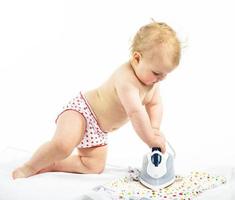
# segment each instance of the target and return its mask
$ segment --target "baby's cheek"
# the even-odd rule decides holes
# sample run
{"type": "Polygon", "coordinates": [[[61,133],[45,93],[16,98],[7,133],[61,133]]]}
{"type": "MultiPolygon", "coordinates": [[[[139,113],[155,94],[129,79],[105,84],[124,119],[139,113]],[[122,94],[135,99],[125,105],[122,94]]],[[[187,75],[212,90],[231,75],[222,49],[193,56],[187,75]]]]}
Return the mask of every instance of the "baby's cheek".
{"type": "Polygon", "coordinates": [[[154,75],[150,75],[149,78],[149,80],[152,82],[154,82],[159,79],[154,75]]]}

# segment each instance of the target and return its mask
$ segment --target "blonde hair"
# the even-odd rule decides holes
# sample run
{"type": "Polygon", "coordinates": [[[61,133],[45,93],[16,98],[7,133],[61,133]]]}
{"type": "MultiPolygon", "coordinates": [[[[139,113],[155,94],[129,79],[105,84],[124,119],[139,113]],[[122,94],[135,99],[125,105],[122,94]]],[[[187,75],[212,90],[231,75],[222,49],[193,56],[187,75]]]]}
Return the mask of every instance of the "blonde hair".
{"type": "Polygon", "coordinates": [[[144,54],[148,52],[153,48],[156,46],[163,45],[161,46],[167,47],[168,52],[167,54],[172,63],[172,65],[176,66],[179,64],[181,51],[180,42],[176,35],[175,31],[169,26],[166,23],[158,22],[153,21],[153,22],[141,27],[134,37],[130,48],[131,50],[131,54],[132,54],[136,51],[142,54],[144,54]]]}

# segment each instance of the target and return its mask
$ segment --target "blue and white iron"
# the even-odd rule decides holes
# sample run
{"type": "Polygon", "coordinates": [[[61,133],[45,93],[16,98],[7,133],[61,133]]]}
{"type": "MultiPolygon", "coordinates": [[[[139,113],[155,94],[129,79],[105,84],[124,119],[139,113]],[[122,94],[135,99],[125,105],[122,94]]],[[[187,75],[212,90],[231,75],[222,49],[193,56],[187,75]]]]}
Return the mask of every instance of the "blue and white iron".
{"type": "Polygon", "coordinates": [[[168,141],[168,146],[170,147],[171,153],[167,150],[164,154],[162,153],[160,148],[152,148],[152,152],[149,153],[145,155],[143,161],[142,168],[140,172],[139,181],[145,186],[153,190],[157,190],[163,188],[164,188],[170,185],[175,181],[174,160],[175,156],[175,152],[171,145],[170,145],[168,141]]]}

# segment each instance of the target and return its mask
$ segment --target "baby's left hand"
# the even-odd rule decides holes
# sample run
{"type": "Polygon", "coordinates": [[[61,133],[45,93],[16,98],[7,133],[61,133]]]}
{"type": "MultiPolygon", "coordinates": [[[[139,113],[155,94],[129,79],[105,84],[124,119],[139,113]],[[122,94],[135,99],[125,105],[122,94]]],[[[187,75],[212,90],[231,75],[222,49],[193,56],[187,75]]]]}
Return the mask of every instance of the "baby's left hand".
{"type": "MultiPolygon", "coordinates": [[[[161,140],[164,144],[165,147],[166,140],[165,135],[158,129],[153,128],[154,135],[160,138],[161,140]]],[[[161,150],[163,150],[163,152],[165,152],[165,148],[161,150]]]]}

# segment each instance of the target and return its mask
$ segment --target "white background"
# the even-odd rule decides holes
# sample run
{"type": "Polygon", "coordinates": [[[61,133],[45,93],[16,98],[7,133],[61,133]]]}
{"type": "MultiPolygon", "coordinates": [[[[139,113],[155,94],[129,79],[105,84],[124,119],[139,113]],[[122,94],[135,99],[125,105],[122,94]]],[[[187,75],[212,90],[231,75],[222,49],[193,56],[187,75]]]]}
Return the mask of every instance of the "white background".
{"type": "MultiPolygon", "coordinates": [[[[223,163],[235,165],[232,159],[235,155],[234,143],[235,135],[234,123],[235,107],[234,87],[235,83],[234,74],[235,61],[234,50],[235,46],[234,9],[232,0],[205,1],[201,0],[194,1],[180,0],[176,1],[164,0],[117,1],[93,0],[81,1],[43,0],[39,1],[25,0],[0,0],[0,151],[9,146],[24,149],[32,152],[42,143],[50,139],[54,132],[55,126],[54,121],[62,106],[81,90],[87,90],[99,86],[111,74],[113,70],[129,58],[129,48],[131,39],[139,27],[149,22],[153,18],[157,21],[164,21],[175,29],[184,47],[180,66],[162,82],[161,89],[164,106],[164,115],[162,129],[168,139],[172,144],[182,162],[186,164],[191,157],[197,165],[198,161],[210,163],[214,165],[223,163]]],[[[149,150],[136,135],[129,124],[110,134],[109,159],[128,157],[127,165],[131,164],[135,158],[137,162],[142,161],[142,155],[149,150]]]]}

